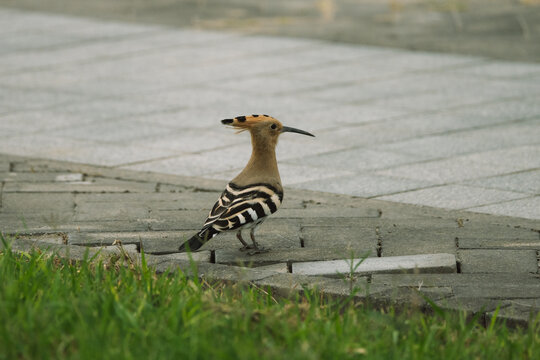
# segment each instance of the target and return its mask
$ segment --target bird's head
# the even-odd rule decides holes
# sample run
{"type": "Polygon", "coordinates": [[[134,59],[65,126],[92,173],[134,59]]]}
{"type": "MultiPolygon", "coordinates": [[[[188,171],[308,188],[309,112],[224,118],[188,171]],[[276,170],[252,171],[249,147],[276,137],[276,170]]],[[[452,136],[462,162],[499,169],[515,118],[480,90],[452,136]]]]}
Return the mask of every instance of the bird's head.
{"type": "Polygon", "coordinates": [[[287,132],[292,132],[314,137],[311,133],[295,128],[284,126],[279,120],[267,115],[251,115],[249,116],[238,116],[234,118],[221,120],[222,124],[227,125],[238,130],[240,132],[247,130],[251,133],[253,139],[262,140],[266,140],[275,145],[280,134],[287,132]]]}

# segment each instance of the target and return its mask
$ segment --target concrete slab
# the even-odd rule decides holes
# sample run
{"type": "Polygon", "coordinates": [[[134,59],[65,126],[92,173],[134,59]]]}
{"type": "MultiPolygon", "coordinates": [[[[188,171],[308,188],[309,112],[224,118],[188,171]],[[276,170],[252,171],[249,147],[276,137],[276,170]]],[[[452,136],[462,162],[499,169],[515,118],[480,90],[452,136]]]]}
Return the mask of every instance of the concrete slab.
{"type": "Polygon", "coordinates": [[[377,171],[376,174],[386,176],[390,176],[416,180],[430,181],[441,184],[469,180],[503,174],[513,172],[534,169],[540,166],[540,146],[521,146],[509,149],[488,151],[469,155],[464,155],[446,159],[415,164],[399,166],[388,170],[377,171]]]}
{"type": "Polygon", "coordinates": [[[513,174],[496,176],[494,177],[475,180],[466,183],[468,184],[480,187],[504,190],[513,191],[535,195],[540,195],[540,170],[531,170],[513,174]]]}
{"type": "Polygon", "coordinates": [[[107,246],[112,245],[114,241],[119,241],[123,244],[140,244],[142,240],[155,239],[165,239],[178,236],[181,236],[182,232],[173,232],[127,231],[124,232],[116,231],[110,232],[70,232],[67,237],[67,241],[69,245],[96,246],[107,246]]]}
{"type": "Polygon", "coordinates": [[[538,312],[538,306],[522,306],[511,303],[510,307],[504,307],[497,310],[486,313],[486,322],[490,323],[495,316],[497,321],[503,321],[507,326],[512,327],[520,327],[525,328],[529,325],[534,323],[538,312]]]}
{"type": "Polygon", "coordinates": [[[389,176],[374,174],[357,174],[359,175],[345,176],[316,180],[300,183],[290,185],[294,188],[305,189],[342,194],[346,194],[364,197],[375,197],[383,195],[403,192],[411,190],[418,189],[433,185],[432,182],[419,179],[400,179],[389,176]]]}
{"type": "Polygon", "coordinates": [[[504,125],[482,129],[475,130],[469,129],[465,132],[453,132],[449,134],[424,137],[386,145],[380,146],[381,150],[393,151],[403,154],[408,154],[420,156],[424,156],[424,159],[435,158],[445,158],[467,153],[471,153],[495,149],[499,149],[537,143],[540,135],[540,126],[535,124],[526,122],[526,123],[504,125]]]}
{"type": "MultiPolygon", "coordinates": [[[[364,148],[357,148],[353,149],[340,150],[323,154],[315,155],[288,160],[287,163],[304,164],[318,167],[326,169],[337,169],[353,171],[358,173],[368,170],[387,168],[399,165],[421,161],[426,158],[421,155],[408,155],[398,152],[372,150],[364,148]]],[[[337,170],[335,176],[349,175],[349,173],[341,174],[337,170]]]]}
{"type": "Polygon", "coordinates": [[[278,152],[284,183],[297,187],[367,197],[387,195],[408,196],[406,192],[419,189],[429,192],[432,185],[442,185],[429,204],[449,208],[476,207],[500,201],[504,203],[482,208],[477,211],[539,219],[535,198],[514,201],[505,191],[535,195],[534,176],[513,177],[515,172],[533,171],[540,167],[537,141],[540,85],[534,81],[540,72],[535,64],[501,62],[472,57],[361,46],[340,45],[295,38],[248,36],[235,33],[178,29],[9,10],[3,21],[8,33],[0,38],[2,57],[0,61],[0,113],[0,151],[18,154],[145,170],[228,179],[242,167],[247,159],[232,163],[241,154],[250,152],[247,138],[225,136],[209,130],[222,118],[251,112],[271,113],[289,125],[316,131],[317,139],[282,139],[278,152]],[[466,186],[468,198],[456,198],[455,186],[466,186]],[[482,179],[509,176],[482,186],[482,179]],[[477,186],[502,192],[472,191],[477,186]],[[337,170],[330,178],[329,165],[337,170]],[[206,133],[209,140],[196,142],[206,133]]]}
{"type": "Polygon", "coordinates": [[[271,264],[276,264],[281,262],[290,263],[296,263],[313,261],[318,260],[332,260],[345,259],[351,256],[347,252],[340,248],[298,248],[292,249],[272,249],[268,252],[253,255],[249,255],[236,249],[219,249],[215,251],[215,263],[236,265],[241,264],[252,264],[255,266],[259,266],[271,264]]]}
{"type": "Polygon", "coordinates": [[[518,282],[526,287],[531,288],[537,287],[539,284],[538,278],[533,274],[519,273],[498,273],[494,274],[486,273],[441,273],[439,274],[374,274],[371,278],[373,284],[420,288],[425,287],[435,287],[440,286],[456,288],[465,286],[478,287],[492,287],[495,293],[498,284],[504,283],[505,284],[518,282]]]}
{"type": "Polygon", "coordinates": [[[503,250],[480,249],[476,250],[459,250],[458,256],[460,260],[462,273],[537,273],[538,269],[538,265],[535,250],[503,250]]]}
{"type": "Polygon", "coordinates": [[[393,257],[371,258],[348,260],[322,261],[297,263],[292,263],[292,273],[304,275],[330,275],[334,276],[350,274],[373,273],[418,273],[422,272],[439,273],[449,273],[456,272],[456,260],[454,255],[450,254],[428,254],[424,255],[398,256],[393,257]]]}
{"type": "Polygon", "coordinates": [[[537,197],[530,197],[523,199],[510,201],[497,204],[483,206],[468,209],[471,211],[482,213],[503,215],[510,216],[514,216],[529,219],[540,219],[540,197],[536,196],[537,197]]]}
{"type": "Polygon", "coordinates": [[[470,239],[466,238],[462,239],[459,239],[459,249],[499,249],[522,250],[535,250],[540,248],[540,240],[538,236],[532,236],[529,239],[525,238],[506,238],[502,239],[492,238],[478,238],[470,239]]]}
{"type": "Polygon", "coordinates": [[[11,193],[4,190],[2,194],[2,213],[41,213],[51,211],[64,212],[68,213],[73,211],[75,204],[73,194],[67,193],[52,194],[48,193],[11,193]]]}
{"type": "Polygon", "coordinates": [[[328,226],[324,227],[320,226],[303,226],[301,232],[301,240],[304,248],[334,248],[341,249],[343,258],[349,258],[352,252],[356,256],[377,256],[377,236],[375,227],[366,227],[359,220],[357,224],[344,227],[328,226]]]}
{"type": "Polygon", "coordinates": [[[451,209],[464,209],[487,204],[529,197],[522,193],[460,185],[445,185],[403,193],[378,197],[379,199],[384,200],[421,205],[446,208],[451,209]]]}

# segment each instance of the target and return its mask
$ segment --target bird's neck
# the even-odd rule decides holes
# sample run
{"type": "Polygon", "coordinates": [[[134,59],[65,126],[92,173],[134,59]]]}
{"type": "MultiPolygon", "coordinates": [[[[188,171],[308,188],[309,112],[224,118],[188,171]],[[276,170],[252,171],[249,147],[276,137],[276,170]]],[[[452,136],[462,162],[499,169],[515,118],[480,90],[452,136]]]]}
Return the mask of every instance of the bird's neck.
{"type": "Polygon", "coordinates": [[[246,166],[243,170],[232,182],[240,186],[243,186],[255,183],[266,183],[281,188],[281,181],[277,164],[275,149],[276,144],[266,139],[258,139],[252,135],[252,154],[246,166]]]}

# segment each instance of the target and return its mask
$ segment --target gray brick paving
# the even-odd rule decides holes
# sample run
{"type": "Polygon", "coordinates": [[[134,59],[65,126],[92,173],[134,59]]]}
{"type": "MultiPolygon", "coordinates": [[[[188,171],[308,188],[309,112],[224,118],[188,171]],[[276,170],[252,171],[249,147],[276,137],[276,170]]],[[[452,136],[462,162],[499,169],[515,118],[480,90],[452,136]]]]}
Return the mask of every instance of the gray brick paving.
{"type": "MultiPolygon", "coordinates": [[[[236,135],[220,126],[219,119],[246,113],[269,113],[287,124],[316,133],[316,139],[283,136],[277,149],[283,183],[287,188],[283,208],[261,227],[259,241],[272,250],[255,258],[240,252],[233,233],[210,242],[198,256],[201,275],[223,280],[248,280],[286,295],[314,285],[331,295],[347,296],[350,284],[335,279],[288,274],[294,262],[336,260],[364,254],[381,259],[393,256],[447,253],[458,257],[457,274],[373,274],[368,281],[372,301],[425,304],[413,289],[418,289],[445,308],[482,312],[487,320],[498,305],[502,305],[499,316],[523,325],[531,311],[538,311],[538,269],[540,203],[538,173],[540,166],[540,65],[465,56],[337,44],[291,38],[248,36],[236,33],[178,29],[0,9],[0,90],[0,153],[83,163],[78,165],[0,155],[0,232],[20,235],[15,246],[55,247],[81,259],[85,245],[93,251],[105,244],[104,254],[119,250],[111,243],[120,239],[134,255],[141,246],[148,252],[148,259],[160,272],[172,266],[191,271],[184,255],[174,254],[179,242],[199,228],[226,181],[235,175],[248,159],[250,148],[247,135],[236,135]],[[308,191],[337,192],[343,196],[308,191]],[[440,210],[465,208],[470,212],[440,210]]],[[[367,290],[368,277],[356,279],[356,284],[367,290]]]]}
{"type": "Polygon", "coordinates": [[[461,269],[462,273],[493,273],[497,272],[508,273],[537,273],[538,269],[538,265],[536,257],[536,251],[532,250],[515,250],[507,249],[503,250],[495,249],[472,249],[470,250],[459,250],[458,256],[462,264],[461,269]]]}
{"type": "Polygon", "coordinates": [[[540,126],[539,85],[540,64],[497,61],[477,57],[325,43],[319,41],[289,38],[248,36],[234,33],[175,29],[152,25],[127,24],[64,16],[0,9],[0,19],[9,33],[1,36],[0,83],[0,152],[165,173],[228,180],[243,166],[249,147],[245,137],[236,136],[219,126],[218,119],[245,113],[270,113],[290,125],[316,132],[317,139],[282,138],[278,152],[284,184],[301,188],[368,197],[383,196],[387,200],[537,219],[535,177],[515,174],[533,172],[540,167],[538,151],[540,126]],[[530,196],[519,200],[523,192],[530,196]]]}
{"type": "Polygon", "coordinates": [[[479,186],[487,188],[506,190],[536,195],[540,194],[540,169],[527,171],[507,175],[470,181],[469,184],[475,186],[479,186]]]}
{"type": "Polygon", "coordinates": [[[495,214],[509,216],[513,216],[517,211],[520,215],[520,217],[532,219],[538,219],[540,216],[540,197],[538,196],[522,199],[509,201],[491,205],[486,205],[469,209],[469,210],[478,212],[482,213],[495,214]]]}
{"type": "MultiPolygon", "coordinates": [[[[538,312],[539,288],[537,253],[540,249],[538,221],[451,211],[303,190],[286,189],[283,207],[258,230],[258,241],[271,251],[252,256],[238,250],[239,244],[234,234],[223,234],[208,243],[192,257],[198,263],[199,275],[211,280],[249,282],[272,289],[274,294],[284,296],[294,295],[304,287],[316,287],[328,296],[349,296],[351,286],[362,289],[355,298],[382,306],[390,304],[429,307],[418,291],[447,309],[458,309],[481,313],[485,317],[500,304],[506,310],[505,317],[517,325],[527,324],[529,320],[524,314],[538,312]],[[371,275],[343,280],[335,275],[342,260],[367,256],[377,267],[364,270],[371,275]],[[295,274],[295,269],[308,266],[305,262],[321,262],[327,267],[323,276],[307,276],[295,274]],[[397,259],[409,259],[407,263],[399,264],[395,274],[383,275],[397,259]],[[427,267],[424,260],[438,258],[427,267]],[[446,253],[440,259],[433,254],[446,253]],[[424,259],[415,263],[410,259],[424,259]]],[[[108,256],[120,253],[121,245],[134,261],[140,261],[140,250],[145,250],[147,262],[160,273],[176,267],[189,274],[193,271],[187,255],[176,253],[179,244],[199,229],[225,182],[178,176],[152,174],[63,162],[0,155],[0,224],[15,250],[22,251],[35,247],[75,259],[83,259],[87,250],[90,256],[108,256]]],[[[316,266],[317,275],[323,268],[316,266]]]]}
{"type": "Polygon", "coordinates": [[[422,205],[448,208],[451,209],[464,209],[474,207],[480,204],[493,203],[523,198],[528,197],[528,194],[492,189],[485,189],[468,186],[458,185],[446,185],[431,188],[412,191],[393,195],[383,196],[379,199],[422,205]]]}

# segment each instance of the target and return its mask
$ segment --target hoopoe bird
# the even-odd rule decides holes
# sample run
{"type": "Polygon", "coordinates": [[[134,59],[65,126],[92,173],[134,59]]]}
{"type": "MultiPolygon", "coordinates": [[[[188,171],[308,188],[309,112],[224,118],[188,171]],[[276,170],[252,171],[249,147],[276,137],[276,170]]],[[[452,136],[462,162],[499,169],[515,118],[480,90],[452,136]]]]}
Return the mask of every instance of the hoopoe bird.
{"type": "Polygon", "coordinates": [[[222,124],[227,125],[242,132],[248,130],[251,135],[252,153],[246,167],[228,184],[218,200],[212,208],[201,230],[180,246],[179,251],[194,251],[199,249],[202,245],[221,232],[230,231],[236,231],[236,235],[242,246],[241,250],[249,250],[249,255],[265,251],[255,240],[255,232],[257,228],[268,216],[277,211],[283,200],[283,191],[275,153],[278,138],[282,133],[289,132],[312,136],[309,132],[286,126],[276,119],[267,115],[250,115],[221,120],[222,124]],[[243,239],[242,232],[245,228],[250,230],[251,246],[243,239]]]}

